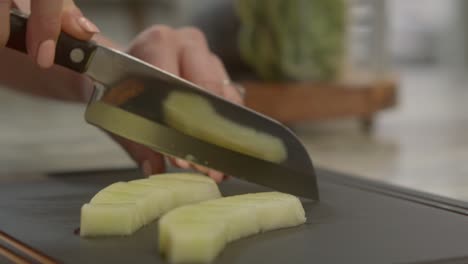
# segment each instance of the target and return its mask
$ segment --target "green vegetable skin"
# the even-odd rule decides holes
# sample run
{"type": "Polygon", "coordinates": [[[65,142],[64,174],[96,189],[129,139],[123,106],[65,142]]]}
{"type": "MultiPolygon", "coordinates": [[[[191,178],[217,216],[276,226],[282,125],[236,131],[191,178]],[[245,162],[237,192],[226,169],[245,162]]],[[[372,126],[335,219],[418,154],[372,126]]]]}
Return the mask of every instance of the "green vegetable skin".
{"type": "Polygon", "coordinates": [[[299,225],[305,222],[305,214],[301,203],[295,196],[277,192],[268,192],[233,196],[181,207],[171,211],[159,220],[159,240],[160,252],[166,256],[171,263],[207,263],[213,261],[227,243],[247,236],[271,230],[299,225]]]}
{"type": "Polygon", "coordinates": [[[153,176],[146,179],[115,183],[105,188],[99,192],[91,199],[90,203],[83,206],[81,212],[81,216],[80,235],[85,237],[96,236],[130,235],[143,226],[155,220],[165,213],[176,207],[184,205],[221,197],[219,190],[215,182],[211,179],[203,175],[183,173],[170,173],[153,176]]]}
{"type": "Polygon", "coordinates": [[[287,157],[287,153],[284,144],[280,139],[273,136],[248,127],[242,126],[221,116],[212,106],[207,100],[198,95],[180,92],[172,92],[164,102],[163,106],[165,121],[172,127],[184,133],[194,137],[214,144],[232,150],[261,159],[277,163],[284,161],[287,157]]]}
{"type": "Polygon", "coordinates": [[[335,78],[339,73],[344,61],[346,5],[345,0],[237,0],[237,11],[241,24],[241,30],[238,37],[240,53],[245,61],[263,78],[267,80],[329,80],[335,78]]]}

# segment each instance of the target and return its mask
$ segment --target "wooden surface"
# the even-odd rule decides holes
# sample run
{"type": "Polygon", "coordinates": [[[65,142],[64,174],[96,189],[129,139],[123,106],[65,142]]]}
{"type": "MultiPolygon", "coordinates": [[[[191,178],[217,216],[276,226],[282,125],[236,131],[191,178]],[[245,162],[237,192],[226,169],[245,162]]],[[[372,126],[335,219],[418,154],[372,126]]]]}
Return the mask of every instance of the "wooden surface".
{"type": "Polygon", "coordinates": [[[265,83],[249,82],[243,83],[246,89],[246,102],[247,106],[257,111],[284,123],[290,123],[348,117],[353,117],[368,118],[380,110],[394,106],[396,103],[396,81],[379,81],[373,83],[358,85],[349,85],[317,83],[265,83]]]}

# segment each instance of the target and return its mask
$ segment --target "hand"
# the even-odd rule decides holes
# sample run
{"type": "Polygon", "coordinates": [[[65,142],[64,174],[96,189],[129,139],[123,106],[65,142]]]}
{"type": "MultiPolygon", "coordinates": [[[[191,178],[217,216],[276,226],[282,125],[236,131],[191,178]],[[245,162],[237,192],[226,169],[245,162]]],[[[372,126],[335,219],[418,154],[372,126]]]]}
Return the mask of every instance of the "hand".
{"type": "MultiPolygon", "coordinates": [[[[199,30],[192,28],[173,29],[165,26],[155,26],[140,34],[133,42],[128,50],[128,53],[147,62],[199,85],[216,94],[236,103],[242,104],[242,98],[238,90],[230,85],[223,85],[223,81],[230,79],[222,63],[218,57],[210,52],[205,38],[199,30]]],[[[143,172],[147,176],[164,170],[164,160],[162,155],[146,147],[116,136],[115,138],[126,150],[129,154],[140,166],[143,172]]],[[[220,172],[179,159],[170,159],[172,164],[182,168],[193,168],[212,177],[215,181],[220,182],[225,176],[220,172]]]]}
{"type": "Polygon", "coordinates": [[[0,0],[0,47],[5,46],[9,36],[10,23],[9,22],[9,16],[10,9],[13,5],[17,7],[22,11],[26,13],[30,13],[27,29],[27,47],[28,53],[39,66],[43,68],[49,68],[53,65],[55,54],[56,42],[61,30],[81,40],[88,40],[92,38],[94,34],[99,32],[98,28],[86,18],[76,6],[72,0],[0,0]]]}

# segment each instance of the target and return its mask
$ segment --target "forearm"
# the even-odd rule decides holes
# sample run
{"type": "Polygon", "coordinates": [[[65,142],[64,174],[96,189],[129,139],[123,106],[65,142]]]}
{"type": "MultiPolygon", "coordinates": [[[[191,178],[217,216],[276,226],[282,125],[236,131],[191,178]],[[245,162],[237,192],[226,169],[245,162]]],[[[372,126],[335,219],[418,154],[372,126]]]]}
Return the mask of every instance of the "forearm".
{"type": "MultiPolygon", "coordinates": [[[[7,49],[0,49],[0,84],[8,88],[34,95],[62,100],[78,102],[86,102],[92,90],[92,83],[88,78],[83,75],[75,73],[71,71],[58,66],[45,70],[41,69],[26,55],[7,49]]],[[[93,39],[100,44],[110,47],[119,48],[116,44],[102,36],[97,36],[93,39]]]]}

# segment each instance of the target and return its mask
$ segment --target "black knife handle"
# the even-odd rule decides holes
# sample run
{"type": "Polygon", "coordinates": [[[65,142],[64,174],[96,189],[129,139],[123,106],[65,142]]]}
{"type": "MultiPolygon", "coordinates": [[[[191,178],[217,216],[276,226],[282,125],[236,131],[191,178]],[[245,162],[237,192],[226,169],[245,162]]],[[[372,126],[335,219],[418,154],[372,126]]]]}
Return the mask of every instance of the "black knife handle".
{"type": "MultiPolygon", "coordinates": [[[[57,41],[55,59],[55,64],[60,65],[76,72],[83,73],[87,70],[87,66],[95,51],[97,46],[94,42],[78,40],[70,36],[65,33],[61,32],[57,41]]],[[[27,54],[26,41],[26,33],[28,17],[15,10],[10,10],[10,32],[9,39],[6,46],[10,48],[27,54]]]]}

